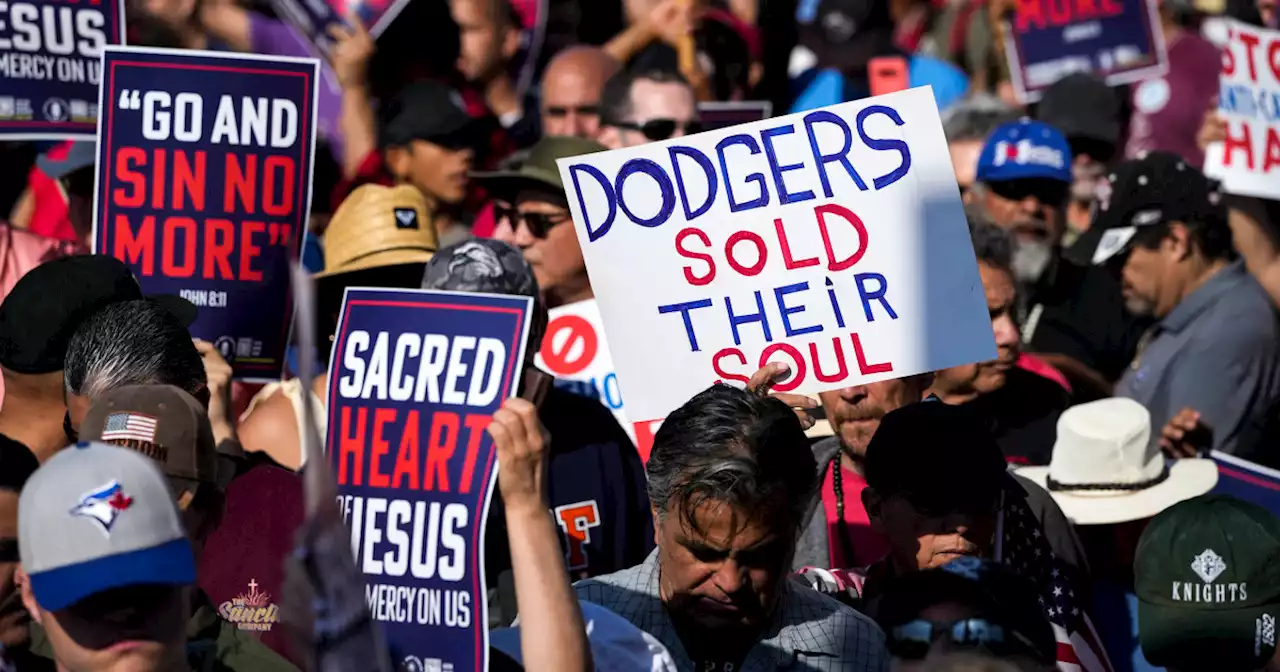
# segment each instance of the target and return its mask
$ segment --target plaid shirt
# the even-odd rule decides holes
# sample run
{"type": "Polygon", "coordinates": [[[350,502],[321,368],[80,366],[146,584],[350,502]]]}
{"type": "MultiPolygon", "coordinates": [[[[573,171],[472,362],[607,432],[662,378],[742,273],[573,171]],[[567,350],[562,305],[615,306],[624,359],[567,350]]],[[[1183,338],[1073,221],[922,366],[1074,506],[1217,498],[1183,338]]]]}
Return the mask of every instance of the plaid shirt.
{"type": "MultiPolygon", "coordinates": [[[[836,601],[798,584],[789,577],[782,583],[776,617],[755,647],[751,648],[739,672],[772,672],[778,670],[804,670],[810,672],[887,672],[890,660],[883,633],[873,621],[836,601]]],[[[641,565],[615,573],[579,582],[575,586],[579,598],[605,607],[657,638],[667,648],[679,670],[695,670],[695,664],[686,651],[664,607],[660,596],[658,550],[654,549],[641,565]]]]}

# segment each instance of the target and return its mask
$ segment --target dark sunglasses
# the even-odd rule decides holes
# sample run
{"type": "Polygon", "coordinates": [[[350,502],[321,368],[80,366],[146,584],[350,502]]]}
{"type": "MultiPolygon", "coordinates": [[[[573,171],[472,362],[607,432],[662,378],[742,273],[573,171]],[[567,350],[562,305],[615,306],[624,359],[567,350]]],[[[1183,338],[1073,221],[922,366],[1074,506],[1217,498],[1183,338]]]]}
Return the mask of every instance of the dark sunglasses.
{"type": "Polygon", "coordinates": [[[1044,205],[1057,208],[1062,206],[1066,201],[1070,193],[1070,185],[1056,180],[1040,178],[1028,178],[989,182],[987,186],[994,193],[1003,198],[1014,201],[1022,201],[1028,198],[1034,198],[1044,205]]]}
{"type": "Polygon", "coordinates": [[[600,105],[582,105],[578,106],[550,106],[545,109],[544,117],[561,118],[566,116],[571,112],[578,116],[598,116],[600,112],[600,105]]]}
{"type": "Polygon", "coordinates": [[[888,647],[895,658],[915,660],[925,659],[935,641],[947,640],[958,646],[984,649],[996,655],[1025,654],[1034,656],[1035,646],[1020,633],[1008,631],[1002,626],[981,618],[973,618],[949,623],[940,623],[917,619],[890,629],[888,647]]]}
{"type": "Polygon", "coordinates": [[[666,140],[672,137],[679,128],[687,135],[695,134],[704,130],[702,123],[696,119],[684,123],[670,119],[652,119],[641,124],[629,122],[620,122],[608,124],[621,129],[638,131],[651,141],[659,141],[666,140]]]}
{"type": "Polygon", "coordinates": [[[18,542],[17,538],[0,538],[0,563],[15,563],[20,562],[20,558],[18,542]]]}
{"type": "Polygon", "coordinates": [[[549,214],[545,213],[522,213],[514,207],[506,204],[494,203],[494,214],[497,221],[509,221],[513,232],[518,230],[521,224],[527,227],[534,238],[545,239],[551,229],[570,220],[570,215],[566,213],[549,214]]]}

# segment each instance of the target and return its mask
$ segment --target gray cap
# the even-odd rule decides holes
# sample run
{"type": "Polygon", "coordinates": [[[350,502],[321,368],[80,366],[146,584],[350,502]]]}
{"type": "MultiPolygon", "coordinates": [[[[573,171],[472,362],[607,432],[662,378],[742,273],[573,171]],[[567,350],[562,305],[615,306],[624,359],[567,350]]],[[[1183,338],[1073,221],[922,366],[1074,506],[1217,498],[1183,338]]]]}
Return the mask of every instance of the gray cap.
{"type": "Polygon", "coordinates": [[[66,146],[58,146],[44,153],[37,157],[37,167],[50,178],[56,179],[66,176],[83,168],[89,167],[97,161],[97,146],[95,141],[75,141],[66,146]]]}
{"type": "Polygon", "coordinates": [[[422,289],[523,296],[539,298],[539,289],[532,269],[519,250],[505,243],[491,239],[472,239],[439,250],[426,266],[422,283],[422,289]]]}
{"type": "Polygon", "coordinates": [[[58,611],[99,592],[134,585],[194,585],[195,571],[193,555],[166,479],[153,460],[134,450],[95,442],[81,442],[54,455],[34,473],[22,491],[19,504],[19,546],[22,565],[30,578],[35,599],[45,610],[58,611]]]}

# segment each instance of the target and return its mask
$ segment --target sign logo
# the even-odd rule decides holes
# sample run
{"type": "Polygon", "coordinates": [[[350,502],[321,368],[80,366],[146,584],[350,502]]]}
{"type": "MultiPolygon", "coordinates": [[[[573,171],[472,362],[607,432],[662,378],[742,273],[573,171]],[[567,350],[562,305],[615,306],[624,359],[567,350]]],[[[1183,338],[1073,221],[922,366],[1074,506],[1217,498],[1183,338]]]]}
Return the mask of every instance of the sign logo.
{"type": "Polygon", "coordinates": [[[88,518],[98,523],[104,533],[109,536],[111,528],[118,517],[123,511],[131,507],[133,498],[125,494],[123,489],[117,480],[113,480],[108,483],[82,496],[78,504],[70,510],[71,515],[88,518]]]}
{"type": "Polygon", "coordinates": [[[1191,569],[1206,583],[1211,583],[1220,576],[1227,567],[1225,561],[1211,549],[1207,549],[1197,556],[1196,556],[1191,564],[1191,569]]]}
{"type": "Polygon", "coordinates": [[[154,442],[157,428],[157,419],[153,417],[136,413],[122,412],[108,414],[101,437],[102,441],[133,440],[145,442],[154,442]]]}
{"type": "Polygon", "coordinates": [[[997,142],[993,161],[995,166],[1001,166],[1007,163],[1013,163],[1019,165],[1038,165],[1061,169],[1065,169],[1065,158],[1061,150],[1042,145],[1036,145],[1029,139],[1024,138],[1015,144],[1004,141],[997,142]]]}
{"type": "Polygon", "coordinates": [[[419,224],[416,211],[412,208],[395,208],[394,213],[397,229],[419,229],[419,224]]]}
{"type": "Polygon", "coordinates": [[[259,585],[252,577],[248,584],[249,591],[221,604],[218,610],[221,617],[225,620],[236,624],[239,629],[248,631],[263,632],[270,631],[279,618],[278,606],[271,602],[269,593],[257,590],[259,585]]]}

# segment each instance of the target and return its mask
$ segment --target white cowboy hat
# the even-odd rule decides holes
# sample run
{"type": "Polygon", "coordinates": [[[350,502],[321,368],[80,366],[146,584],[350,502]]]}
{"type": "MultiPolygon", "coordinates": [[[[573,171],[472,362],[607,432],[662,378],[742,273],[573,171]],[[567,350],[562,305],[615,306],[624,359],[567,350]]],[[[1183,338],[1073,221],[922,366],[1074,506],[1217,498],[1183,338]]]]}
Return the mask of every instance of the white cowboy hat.
{"type": "Polygon", "coordinates": [[[1151,437],[1150,414],[1141,404],[1130,399],[1117,397],[1074,406],[1063,412],[1057,423],[1057,435],[1049,467],[1020,467],[1016,472],[1048,490],[1070,520],[1080,525],[1111,524],[1148,518],[1176,503],[1208,492],[1218,481],[1217,465],[1210,459],[1184,459],[1167,461],[1151,437]]]}

